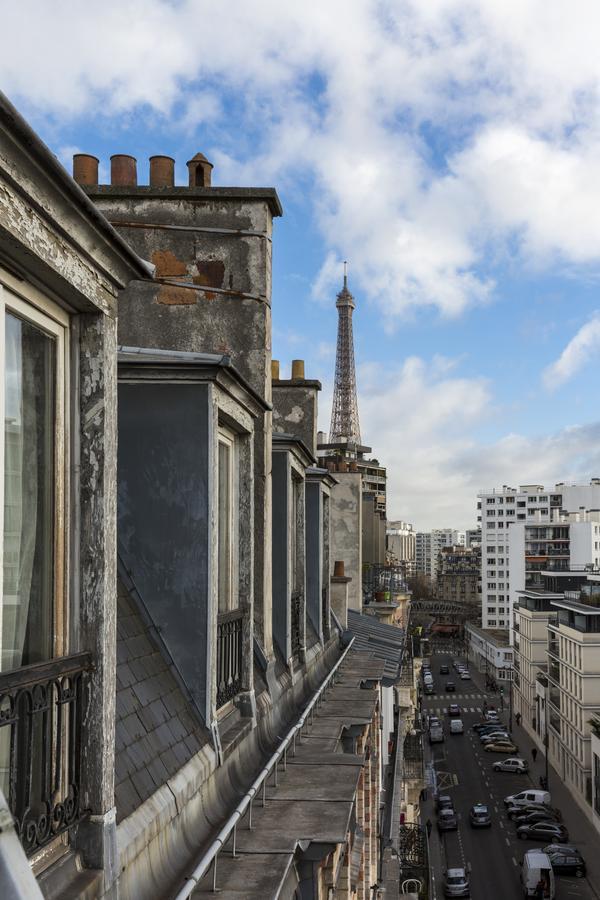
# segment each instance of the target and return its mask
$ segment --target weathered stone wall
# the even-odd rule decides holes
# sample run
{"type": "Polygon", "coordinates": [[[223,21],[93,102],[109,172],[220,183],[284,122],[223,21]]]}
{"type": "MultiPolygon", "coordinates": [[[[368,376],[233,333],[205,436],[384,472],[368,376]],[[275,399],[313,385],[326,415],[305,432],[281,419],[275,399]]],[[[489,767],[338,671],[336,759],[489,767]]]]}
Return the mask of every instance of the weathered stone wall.
{"type": "Polygon", "coordinates": [[[330,512],[330,524],[331,558],[334,562],[340,560],[345,562],[345,576],[352,579],[349,585],[348,607],[360,612],[362,608],[362,476],[358,473],[338,473],[334,474],[338,483],[331,489],[330,512]]]}
{"type": "Polygon", "coordinates": [[[273,393],[273,432],[292,434],[303,442],[312,454],[316,458],[318,392],[321,387],[319,381],[297,380],[274,380],[272,385],[273,393]]]}
{"type": "MultiPolygon", "coordinates": [[[[280,213],[279,203],[273,190],[118,187],[103,186],[88,190],[95,203],[140,256],[156,266],[155,283],[136,281],[119,304],[119,341],[120,345],[229,354],[237,369],[259,395],[271,404],[271,241],[273,216],[280,213]]],[[[267,412],[255,424],[254,462],[255,470],[255,536],[254,583],[256,635],[269,655],[272,651],[271,618],[271,479],[270,442],[271,412],[267,412]]]]}

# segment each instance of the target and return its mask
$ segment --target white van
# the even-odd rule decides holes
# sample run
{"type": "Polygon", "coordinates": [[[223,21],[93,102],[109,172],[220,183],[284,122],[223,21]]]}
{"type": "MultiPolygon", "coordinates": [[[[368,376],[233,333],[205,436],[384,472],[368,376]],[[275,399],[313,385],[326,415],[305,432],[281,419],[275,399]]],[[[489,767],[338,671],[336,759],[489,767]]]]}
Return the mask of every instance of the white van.
{"type": "Polygon", "coordinates": [[[522,791],[516,794],[510,795],[504,798],[504,803],[507,808],[509,805],[518,806],[524,806],[533,803],[540,804],[551,805],[551,794],[547,791],[530,789],[522,791]]]}
{"type": "Polygon", "coordinates": [[[450,721],[450,734],[464,734],[464,727],[462,719],[458,718],[451,718],[450,721]]]}
{"type": "Polygon", "coordinates": [[[526,852],[523,859],[520,878],[524,897],[535,897],[537,886],[541,880],[544,885],[543,897],[549,900],[555,900],[555,879],[549,856],[540,850],[535,849],[526,852]]]}

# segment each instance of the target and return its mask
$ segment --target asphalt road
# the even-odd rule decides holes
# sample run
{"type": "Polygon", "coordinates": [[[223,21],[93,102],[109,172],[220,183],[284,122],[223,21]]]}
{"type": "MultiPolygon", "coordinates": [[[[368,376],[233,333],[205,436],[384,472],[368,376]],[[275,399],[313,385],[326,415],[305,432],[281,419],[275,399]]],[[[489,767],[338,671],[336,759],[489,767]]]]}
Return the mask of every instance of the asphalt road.
{"type": "MultiPolygon", "coordinates": [[[[532,786],[528,776],[493,772],[492,763],[511,754],[484,753],[476,733],[471,730],[472,725],[482,720],[485,695],[476,672],[472,681],[462,681],[452,668],[453,657],[442,653],[435,653],[431,658],[431,667],[437,694],[422,697],[424,713],[438,715],[444,725],[445,743],[430,745],[424,740],[429,779],[428,798],[424,805],[422,820],[432,822],[430,848],[435,880],[433,898],[443,898],[443,870],[452,866],[471,865],[471,897],[475,900],[506,900],[523,897],[519,879],[520,863],[526,850],[541,846],[543,842],[518,840],[516,828],[505,815],[503,797],[532,786]],[[458,831],[438,835],[432,795],[436,789],[452,796],[458,815],[458,831]],[[469,810],[477,802],[487,803],[492,815],[492,828],[473,829],[469,822],[469,810]],[[464,730],[464,735],[450,734],[447,706],[455,702],[461,707],[464,730]],[[449,679],[456,683],[456,694],[446,694],[445,684],[449,679]],[[439,675],[439,667],[444,664],[450,665],[451,675],[439,675]]],[[[587,880],[560,876],[556,878],[558,900],[596,900],[587,880]]],[[[495,703],[503,723],[508,724],[508,712],[501,713],[495,699],[488,695],[488,704],[495,703]]],[[[517,729],[512,731],[518,745],[517,729]]]]}

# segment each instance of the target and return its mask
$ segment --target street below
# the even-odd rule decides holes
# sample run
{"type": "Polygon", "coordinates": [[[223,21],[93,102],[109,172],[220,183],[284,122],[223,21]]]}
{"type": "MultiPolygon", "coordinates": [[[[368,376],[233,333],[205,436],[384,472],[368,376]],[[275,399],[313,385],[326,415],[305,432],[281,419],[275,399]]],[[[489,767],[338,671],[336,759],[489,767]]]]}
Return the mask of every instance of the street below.
{"type": "MultiPolygon", "coordinates": [[[[435,693],[423,696],[422,708],[425,727],[429,716],[438,716],[444,728],[444,742],[430,745],[426,729],[424,739],[427,785],[427,797],[422,804],[422,822],[431,822],[430,849],[433,877],[432,898],[444,898],[444,871],[448,868],[470,865],[471,897],[475,900],[507,900],[524,896],[520,881],[520,863],[526,850],[544,846],[545,840],[519,840],[515,825],[507,818],[503,801],[506,796],[538,785],[529,774],[493,771],[493,764],[511,756],[522,756],[532,762],[524,732],[513,721],[512,736],[519,749],[518,753],[485,752],[473,725],[482,721],[485,707],[496,706],[501,722],[508,727],[508,709],[500,710],[500,696],[484,692],[485,675],[471,671],[471,680],[462,682],[452,663],[460,657],[437,651],[430,657],[435,693]],[[458,821],[458,830],[438,833],[435,794],[448,794],[452,799],[458,821]],[[469,820],[469,810],[477,803],[487,804],[491,815],[491,828],[472,828],[469,820]],[[464,726],[464,734],[450,734],[448,708],[453,702],[459,705],[464,726]],[[446,689],[446,682],[454,682],[456,691],[449,693],[446,689]],[[449,666],[449,674],[440,674],[440,666],[449,666]]],[[[587,878],[556,876],[556,900],[597,900],[598,896],[587,878]]],[[[570,817],[569,843],[579,846],[585,858],[587,848],[578,837],[577,823],[582,815],[570,817]]]]}

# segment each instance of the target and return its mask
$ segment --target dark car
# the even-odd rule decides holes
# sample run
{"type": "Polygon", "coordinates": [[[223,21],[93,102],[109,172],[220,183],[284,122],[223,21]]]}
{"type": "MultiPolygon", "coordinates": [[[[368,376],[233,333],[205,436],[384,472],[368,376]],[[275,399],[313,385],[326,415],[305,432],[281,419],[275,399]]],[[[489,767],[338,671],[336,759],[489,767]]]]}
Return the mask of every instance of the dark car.
{"type": "Polygon", "coordinates": [[[453,810],[454,808],[453,801],[450,795],[441,794],[437,796],[435,806],[438,812],[444,809],[448,809],[453,810]]]}
{"type": "Polygon", "coordinates": [[[446,675],[449,674],[449,667],[446,665],[442,665],[439,670],[440,674],[446,675]]]}
{"type": "Polygon", "coordinates": [[[532,803],[525,805],[509,805],[506,810],[508,818],[513,820],[520,816],[526,815],[530,813],[542,813],[547,817],[558,821],[562,821],[562,815],[559,809],[550,806],[546,804],[532,803]]]}
{"type": "Polygon", "coordinates": [[[543,821],[556,823],[560,821],[558,817],[550,810],[546,811],[535,811],[524,813],[522,810],[520,815],[513,817],[513,820],[517,826],[530,824],[543,821]]]}
{"type": "Polygon", "coordinates": [[[569,838],[567,829],[562,824],[547,822],[539,822],[528,825],[519,826],[517,830],[517,836],[521,839],[537,840],[546,838],[554,843],[567,843],[569,838]]]}
{"type": "Polygon", "coordinates": [[[455,687],[455,683],[451,681],[450,681],[445,684],[446,692],[455,692],[456,688],[455,687]]]}
{"type": "Polygon", "coordinates": [[[450,704],[448,708],[448,716],[453,717],[460,717],[461,713],[460,707],[456,704],[450,704]]]}
{"type": "Polygon", "coordinates": [[[486,722],[484,723],[479,723],[472,726],[472,730],[481,736],[482,735],[494,731],[499,730],[500,726],[499,723],[492,723],[486,722]]]}
{"type": "Polygon", "coordinates": [[[438,813],[437,824],[438,832],[443,832],[453,830],[457,830],[458,824],[456,812],[452,809],[443,809],[438,813]]]}
{"type": "Polygon", "coordinates": [[[488,807],[483,804],[475,804],[471,809],[469,813],[469,819],[472,827],[487,827],[491,826],[491,816],[488,807]]]}
{"type": "Polygon", "coordinates": [[[584,877],[586,874],[586,863],[579,850],[571,846],[559,845],[552,844],[543,848],[543,852],[547,854],[550,860],[552,867],[557,874],[572,874],[578,877],[584,877]]]}

